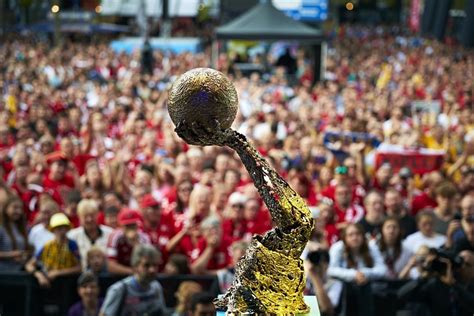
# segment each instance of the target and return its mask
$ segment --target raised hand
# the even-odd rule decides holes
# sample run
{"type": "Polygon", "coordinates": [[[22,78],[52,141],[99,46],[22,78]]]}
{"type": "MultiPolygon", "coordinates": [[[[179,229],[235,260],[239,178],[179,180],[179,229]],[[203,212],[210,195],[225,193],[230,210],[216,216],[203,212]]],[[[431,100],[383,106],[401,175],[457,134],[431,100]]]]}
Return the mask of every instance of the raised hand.
{"type": "Polygon", "coordinates": [[[211,126],[205,126],[197,122],[188,122],[184,120],[176,126],[175,132],[184,140],[190,145],[209,146],[213,145],[220,146],[225,146],[233,134],[233,131],[230,129],[225,129],[221,128],[219,122],[216,120],[213,121],[211,126]]]}

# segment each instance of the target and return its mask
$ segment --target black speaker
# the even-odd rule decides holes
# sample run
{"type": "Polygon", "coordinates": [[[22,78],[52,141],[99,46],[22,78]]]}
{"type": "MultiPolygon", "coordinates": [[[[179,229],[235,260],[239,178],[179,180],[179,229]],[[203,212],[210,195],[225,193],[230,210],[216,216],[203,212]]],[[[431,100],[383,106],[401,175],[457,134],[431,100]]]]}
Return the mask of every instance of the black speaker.
{"type": "Polygon", "coordinates": [[[435,21],[437,3],[443,0],[426,0],[424,4],[424,6],[421,23],[421,34],[425,36],[433,35],[434,19],[435,21]]]}
{"type": "Polygon", "coordinates": [[[474,1],[470,0],[472,1],[466,1],[465,12],[466,12],[466,16],[464,19],[463,25],[461,33],[461,43],[466,47],[474,47],[474,1]]]}
{"type": "Polygon", "coordinates": [[[436,10],[433,27],[433,33],[434,37],[440,41],[442,41],[444,38],[447,23],[449,15],[449,11],[451,7],[453,1],[451,0],[438,0],[436,10]]]}

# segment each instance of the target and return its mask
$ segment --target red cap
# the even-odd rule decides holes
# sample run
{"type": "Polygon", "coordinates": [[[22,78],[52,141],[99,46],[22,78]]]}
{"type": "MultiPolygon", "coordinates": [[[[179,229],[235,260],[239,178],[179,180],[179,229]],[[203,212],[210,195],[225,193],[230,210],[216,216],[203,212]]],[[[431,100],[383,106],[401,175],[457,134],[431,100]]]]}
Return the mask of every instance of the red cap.
{"type": "Polygon", "coordinates": [[[124,208],[119,212],[118,217],[118,222],[120,226],[135,224],[139,224],[142,222],[142,218],[139,212],[135,210],[127,208],[124,208]]]}
{"type": "Polygon", "coordinates": [[[154,207],[160,206],[160,202],[159,202],[150,194],[146,194],[142,199],[140,205],[141,208],[154,207]]]}

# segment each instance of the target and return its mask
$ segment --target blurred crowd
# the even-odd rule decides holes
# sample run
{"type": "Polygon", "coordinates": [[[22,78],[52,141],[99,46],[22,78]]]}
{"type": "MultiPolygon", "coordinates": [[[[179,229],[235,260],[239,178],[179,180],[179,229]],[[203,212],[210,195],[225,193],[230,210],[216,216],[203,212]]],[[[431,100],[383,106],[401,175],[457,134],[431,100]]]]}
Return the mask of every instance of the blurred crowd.
{"type": "MultiPolygon", "coordinates": [[[[152,280],[156,272],[171,275],[193,274],[216,275],[223,293],[231,284],[235,266],[254,234],[263,234],[272,227],[271,217],[237,155],[226,148],[189,146],[177,137],[167,112],[167,89],[177,76],[194,67],[211,67],[209,54],[177,54],[154,51],[152,59],[144,63],[140,51],[129,55],[112,51],[106,44],[64,43],[53,48],[47,41],[19,37],[6,40],[0,48],[0,272],[28,270],[46,288],[58,277],[85,272],[77,281],[83,309],[97,316],[100,302],[103,315],[112,315],[125,308],[110,297],[148,297],[162,288],[152,280]],[[93,299],[97,276],[124,275],[126,282],[112,286],[104,301],[93,299]]],[[[240,110],[232,127],[246,135],[256,148],[307,202],[316,221],[313,237],[303,255],[307,277],[307,295],[316,294],[322,313],[330,315],[341,312],[342,281],[353,284],[351,300],[364,295],[369,280],[412,280],[398,293],[400,299],[422,304],[435,315],[472,315],[474,297],[474,87],[474,57],[462,48],[410,37],[383,29],[343,28],[329,43],[322,82],[312,84],[311,60],[300,50],[290,63],[279,62],[267,72],[242,76],[227,55],[219,55],[217,68],[232,78],[239,95],[240,110]],[[418,172],[409,161],[402,167],[389,162],[376,163],[376,155],[382,149],[442,152],[442,160],[437,167],[418,172]],[[416,101],[439,105],[439,110],[413,111],[416,101]]],[[[192,309],[207,307],[213,300],[201,293],[192,306],[189,293],[203,292],[199,285],[185,283],[183,300],[175,314],[192,316],[192,309]]],[[[359,309],[360,315],[373,313],[370,303],[359,309]]],[[[143,310],[158,309],[156,299],[151,305],[139,304],[143,310]]]]}

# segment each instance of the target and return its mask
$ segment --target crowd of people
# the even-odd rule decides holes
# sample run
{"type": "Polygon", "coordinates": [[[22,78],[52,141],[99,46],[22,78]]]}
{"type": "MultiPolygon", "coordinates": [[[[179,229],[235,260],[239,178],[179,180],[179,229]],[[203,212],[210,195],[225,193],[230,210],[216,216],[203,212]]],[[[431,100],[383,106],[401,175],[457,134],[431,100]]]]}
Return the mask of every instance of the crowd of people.
{"type": "MultiPolygon", "coordinates": [[[[263,234],[272,227],[271,217],[237,155],[226,147],[191,147],[177,136],[167,112],[167,89],[177,76],[194,67],[210,67],[210,55],[154,51],[151,72],[143,71],[140,52],[129,54],[113,52],[107,44],[66,42],[55,47],[34,37],[6,39],[0,47],[0,272],[26,271],[34,275],[41,287],[49,287],[57,277],[82,273],[77,282],[82,302],[72,307],[69,315],[116,315],[134,305],[138,312],[161,310],[164,306],[161,285],[153,280],[157,273],[216,275],[223,293],[231,286],[235,266],[254,234],[263,234]],[[126,278],[110,288],[104,301],[97,298],[98,276],[121,275],[126,278]]],[[[413,280],[400,290],[400,300],[422,302],[435,315],[472,315],[474,296],[474,134],[473,55],[461,48],[412,37],[387,29],[358,28],[341,28],[329,44],[323,80],[313,85],[310,59],[300,50],[294,58],[296,83],[289,83],[285,64],[272,67],[268,73],[242,77],[225,54],[219,55],[217,69],[228,75],[237,87],[240,107],[233,128],[246,135],[256,148],[306,201],[315,220],[314,234],[302,256],[308,280],[306,294],[316,296],[324,316],[341,312],[342,281],[351,286],[351,299],[363,297],[372,280],[413,280]],[[442,161],[434,169],[417,172],[409,162],[401,167],[389,162],[375,163],[379,148],[442,151],[442,161]],[[438,102],[439,113],[412,111],[415,101],[438,102]],[[444,289],[451,301],[429,295],[435,286],[444,289]]],[[[179,304],[175,315],[199,315],[211,306],[212,300],[197,283],[185,282],[177,293],[179,304]]],[[[359,313],[374,313],[372,304],[365,304],[359,313]]]]}

